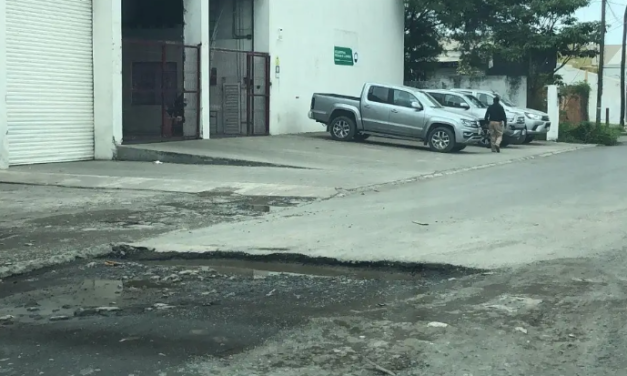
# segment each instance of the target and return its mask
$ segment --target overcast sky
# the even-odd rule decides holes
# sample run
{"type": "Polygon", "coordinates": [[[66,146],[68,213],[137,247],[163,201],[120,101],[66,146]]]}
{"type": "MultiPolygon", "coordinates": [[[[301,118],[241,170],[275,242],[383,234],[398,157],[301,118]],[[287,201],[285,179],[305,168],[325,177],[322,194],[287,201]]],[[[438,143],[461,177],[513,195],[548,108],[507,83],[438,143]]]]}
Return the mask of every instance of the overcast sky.
{"type": "MultiPolygon", "coordinates": [[[[622,40],[622,29],[623,17],[627,0],[608,0],[608,5],[606,17],[608,25],[608,32],[606,35],[606,44],[621,44],[622,40]]],[[[600,21],[601,17],[601,0],[593,0],[592,4],[588,7],[580,10],[577,13],[578,18],[583,21],[593,21],[595,20],[600,21]]]]}

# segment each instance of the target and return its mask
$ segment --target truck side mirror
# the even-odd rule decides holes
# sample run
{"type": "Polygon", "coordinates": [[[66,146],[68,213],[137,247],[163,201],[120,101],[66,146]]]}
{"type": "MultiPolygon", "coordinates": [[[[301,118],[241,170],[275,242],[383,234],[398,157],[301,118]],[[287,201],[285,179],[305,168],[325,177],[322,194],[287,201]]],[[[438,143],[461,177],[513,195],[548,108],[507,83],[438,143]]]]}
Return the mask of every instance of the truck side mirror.
{"type": "Polygon", "coordinates": [[[418,111],[424,110],[423,109],[423,108],[420,104],[419,102],[413,101],[415,102],[411,102],[411,107],[417,110],[418,111]]]}
{"type": "Polygon", "coordinates": [[[466,103],[460,103],[460,108],[462,108],[466,110],[467,110],[471,107],[466,103]]]}

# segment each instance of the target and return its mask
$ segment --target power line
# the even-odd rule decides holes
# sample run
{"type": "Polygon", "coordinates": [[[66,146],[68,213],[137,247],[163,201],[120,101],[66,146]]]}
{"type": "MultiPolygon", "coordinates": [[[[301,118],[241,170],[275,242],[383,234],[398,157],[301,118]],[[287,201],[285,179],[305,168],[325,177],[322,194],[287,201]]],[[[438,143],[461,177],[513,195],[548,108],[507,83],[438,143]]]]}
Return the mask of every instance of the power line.
{"type": "Polygon", "coordinates": [[[610,12],[613,16],[614,19],[619,25],[616,26],[622,26],[622,20],[620,19],[619,18],[614,11],[611,5],[612,4],[608,2],[608,7],[610,11],[610,12]]]}

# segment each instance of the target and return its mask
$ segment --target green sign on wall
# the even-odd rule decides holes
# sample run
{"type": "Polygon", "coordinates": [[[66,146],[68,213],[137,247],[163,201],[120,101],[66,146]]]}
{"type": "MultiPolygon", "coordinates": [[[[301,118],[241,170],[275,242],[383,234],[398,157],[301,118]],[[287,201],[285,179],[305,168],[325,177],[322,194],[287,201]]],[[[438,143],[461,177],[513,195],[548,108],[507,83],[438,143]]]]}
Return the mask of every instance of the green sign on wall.
{"type": "Polygon", "coordinates": [[[351,48],[334,46],[334,59],[335,65],[352,66],[354,65],[354,57],[353,52],[351,48]]]}

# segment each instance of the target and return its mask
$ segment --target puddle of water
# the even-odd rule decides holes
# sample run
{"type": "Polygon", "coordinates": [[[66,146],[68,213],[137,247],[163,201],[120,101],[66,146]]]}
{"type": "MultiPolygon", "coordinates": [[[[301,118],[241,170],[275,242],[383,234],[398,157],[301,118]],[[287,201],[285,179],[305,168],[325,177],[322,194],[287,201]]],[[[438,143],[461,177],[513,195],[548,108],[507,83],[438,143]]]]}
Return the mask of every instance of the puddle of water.
{"type": "MultiPolygon", "coordinates": [[[[119,300],[124,288],[122,281],[116,280],[96,280],[86,280],[81,285],[71,286],[54,287],[46,290],[46,298],[34,300],[19,306],[0,308],[0,316],[10,315],[15,317],[19,322],[33,322],[55,316],[73,316],[75,311],[79,308],[94,307],[104,307],[113,305],[118,300],[119,300]]],[[[19,295],[12,296],[19,299],[19,295]]]]}
{"type": "Polygon", "coordinates": [[[234,260],[198,260],[182,260],[150,261],[144,262],[148,265],[170,266],[182,266],[192,268],[210,268],[221,274],[236,275],[256,279],[260,279],[280,275],[305,276],[322,278],[343,277],[366,280],[370,279],[381,280],[414,280],[421,277],[408,273],[371,269],[362,269],[342,267],[289,264],[283,263],[269,263],[252,261],[234,260]]]}

